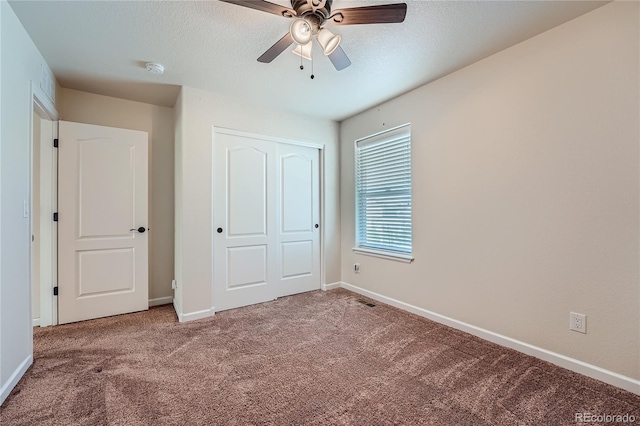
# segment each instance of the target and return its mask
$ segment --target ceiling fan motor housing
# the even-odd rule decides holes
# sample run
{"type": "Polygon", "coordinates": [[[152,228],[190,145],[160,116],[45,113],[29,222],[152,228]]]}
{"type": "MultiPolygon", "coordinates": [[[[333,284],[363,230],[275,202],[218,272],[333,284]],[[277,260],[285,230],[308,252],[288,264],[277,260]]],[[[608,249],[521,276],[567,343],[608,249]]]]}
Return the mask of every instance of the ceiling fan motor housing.
{"type": "Polygon", "coordinates": [[[314,28],[314,33],[319,28],[330,15],[331,11],[331,7],[333,0],[291,0],[292,8],[295,10],[298,17],[303,18],[310,22],[314,28]]]}

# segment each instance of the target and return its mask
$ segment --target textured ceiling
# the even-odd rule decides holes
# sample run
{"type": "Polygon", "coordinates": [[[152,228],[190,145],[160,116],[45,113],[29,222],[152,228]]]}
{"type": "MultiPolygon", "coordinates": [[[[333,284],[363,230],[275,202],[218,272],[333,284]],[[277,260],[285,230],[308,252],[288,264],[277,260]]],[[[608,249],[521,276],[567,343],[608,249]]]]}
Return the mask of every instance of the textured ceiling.
{"type": "MultiPolygon", "coordinates": [[[[172,107],[181,85],[185,85],[232,96],[266,106],[289,110],[311,116],[340,120],[429,82],[547,30],[605,4],[598,1],[408,1],[407,19],[401,24],[329,26],[334,33],[342,35],[342,46],[352,61],[350,68],[337,72],[316,46],[313,64],[315,79],[309,79],[311,64],[305,60],[305,71],[299,70],[300,58],[287,50],[270,64],[258,63],[256,59],[288,31],[289,19],[214,0],[197,2],[191,1],[10,1],[12,7],[52,69],[62,87],[172,107]],[[144,70],[144,62],[160,62],[167,68],[163,76],[152,75],[144,70]]],[[[398,1],[376,1],[334,0],[333,9],[388,3],[398,1]]],[[[283,5],[290,5],[286,0],[271,0],[283,5]]]]}

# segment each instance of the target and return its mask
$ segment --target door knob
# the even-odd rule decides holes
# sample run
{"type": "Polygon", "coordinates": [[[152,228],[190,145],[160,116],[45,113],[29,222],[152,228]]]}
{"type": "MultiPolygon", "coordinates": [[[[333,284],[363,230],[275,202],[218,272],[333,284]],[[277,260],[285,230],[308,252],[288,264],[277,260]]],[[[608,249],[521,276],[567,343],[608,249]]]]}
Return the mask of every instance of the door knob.
{"type": "Polygon", "coordinates": [[[318,224],[315,224],[315,225],[316,230],[319,226],[318,224]]]}
{"type": "Polygon", "coordinates": [[[223,231],[223,229],[219,227],[218,229],[217,227],[217,233],[222,233],[223,231]]]}
{"type": "Polygon", "coordinates": [[[136,231],[140,233],[144,233],[146,230],[146,228],[142,227],[140,227],[136,229],[134,228],[129,230],[132,231],[136,231]]]}

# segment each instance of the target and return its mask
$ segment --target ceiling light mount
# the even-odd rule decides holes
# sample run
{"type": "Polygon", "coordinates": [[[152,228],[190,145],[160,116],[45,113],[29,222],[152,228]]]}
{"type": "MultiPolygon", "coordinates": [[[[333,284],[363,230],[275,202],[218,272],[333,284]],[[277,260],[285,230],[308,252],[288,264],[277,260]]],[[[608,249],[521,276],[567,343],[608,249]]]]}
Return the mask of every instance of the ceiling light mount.
{"type": "Polygon", "coordinates": [[[333,0],[292,0],[291,2],[293,10],[295,10],[298,17],[309,17],[310,15],[315,16],[320,20],[320,23],[327,19],[330,15],[331,11],[331,7],[333,0]]]}
{"type": "Polygon", "coordinates": [[[163,74],[165,69],[163,65],[156,63],[149,62],[145,64],[145,66],[147,71],[153,74],[155,74],[159,75],[163,74]]]}

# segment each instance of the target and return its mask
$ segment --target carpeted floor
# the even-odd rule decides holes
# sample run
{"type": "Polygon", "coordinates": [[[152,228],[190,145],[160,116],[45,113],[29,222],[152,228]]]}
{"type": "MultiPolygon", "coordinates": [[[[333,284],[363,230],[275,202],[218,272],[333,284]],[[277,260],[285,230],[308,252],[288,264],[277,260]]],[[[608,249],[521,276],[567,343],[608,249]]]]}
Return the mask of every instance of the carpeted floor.
{"type": "Polygon", "coordinates": [[[35,330],[35,362],[0,409],[0,425],[351,425],[519,425],[575,425],[575,413],[634,415],[640,425],[640,397],[377,302],[374,308],[358,302],[359,295],[340,289],[327,292],[317,291],[221,313],[207,319],[179,325],[171,306],[155,307],[146,312],[35,330]]]}

